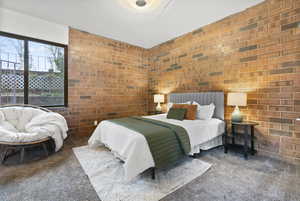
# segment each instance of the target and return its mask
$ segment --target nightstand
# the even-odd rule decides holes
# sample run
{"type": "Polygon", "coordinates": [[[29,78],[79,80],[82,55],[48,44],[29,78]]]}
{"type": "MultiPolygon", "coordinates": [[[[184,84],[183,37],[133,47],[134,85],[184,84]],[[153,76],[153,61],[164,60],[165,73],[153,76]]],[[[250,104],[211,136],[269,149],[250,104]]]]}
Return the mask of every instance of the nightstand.
{"type": "Polygon", "coordinates": [[[254,127],[258,125],[258,123],[249,121],[245,121],[243,122],[232,122],[232,136],[227,136],[229,135],[225,134],[225,139],[224,152],[227,153],[229,149],[230,150],[231,150],[239,152],[243,154],[245,159],[248,159],[248,154],[249,152],[252,156],[253,155],[257,152],[256,151],[254,147],[254,127]],[[243,137],[243,145],[239,145],[235,143],[235,138],[237,134],[241,134],[243,137]],[[238,133],[236,129],[239,127],[243,129],[243,131],[242,133],[238,133]],[[228,142],[231,137],[231,143],[228,142]],[[249,141],[251,145],[249,148],[249,141]]]}

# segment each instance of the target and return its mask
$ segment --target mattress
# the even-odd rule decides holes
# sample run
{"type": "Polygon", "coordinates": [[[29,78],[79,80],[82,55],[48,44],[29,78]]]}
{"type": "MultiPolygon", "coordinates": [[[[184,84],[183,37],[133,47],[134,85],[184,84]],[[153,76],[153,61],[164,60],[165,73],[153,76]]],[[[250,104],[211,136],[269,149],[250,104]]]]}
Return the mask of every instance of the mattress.
{"type": "MultiPolygon", "coordinates": [[[[124,167],[126,179],[130,180],[146,170],[155,166],[154,161],[145,137],[141,134],[119,125],[113,123],[109,121],[102,121],[97,127],[89,140],[89,145],[92,147],[103,146],[103,145],[110,149],[114,154],[124,162],[124,167]]],[[[225,127],[224,121],[218,119],[204,120],[186,120],[180,121],[166,118],[166,114],[159,114],[161,115],[145,116],[147,118],[158,120],[180,126],[186,129],[190,139],[191,149],[191,154],[199,153],[201,146],[202,145],[216,138],[224,133],[225,127]]]]}

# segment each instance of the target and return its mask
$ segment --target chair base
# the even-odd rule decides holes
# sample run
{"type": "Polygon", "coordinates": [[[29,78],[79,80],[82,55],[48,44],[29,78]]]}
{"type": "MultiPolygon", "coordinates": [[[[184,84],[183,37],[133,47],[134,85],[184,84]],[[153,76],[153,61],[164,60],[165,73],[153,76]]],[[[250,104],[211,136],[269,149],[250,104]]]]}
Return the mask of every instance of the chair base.
{"type": "Polygon", "coordinates": [[[20,151],[20,158],[19,162],[20,164],[24,163],[24,158],[26,153],[26,149],[31,148],[38,147],[42,147],[46,158],[47,157],[49,156],[49,151],[47,147],[47,145],[50,141],[51,144],[53,144],[53,142],[52,138],[49,137],[41,140],[31,142],[17,143],[0,142],[0,147],[1,145],[3,150],[0,153],[0,164],[4,164],[6,159],[8,156],[9,151],[20,151]]]}

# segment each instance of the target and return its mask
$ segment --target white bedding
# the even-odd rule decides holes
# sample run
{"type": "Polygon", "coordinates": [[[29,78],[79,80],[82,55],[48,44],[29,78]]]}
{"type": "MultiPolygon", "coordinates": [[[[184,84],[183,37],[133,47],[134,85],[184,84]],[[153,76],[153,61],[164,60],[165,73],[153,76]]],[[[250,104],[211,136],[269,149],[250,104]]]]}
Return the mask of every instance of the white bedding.
{"type": "MultiPolygon", "coordinates": [[[[144,136],[141,134],[124,127],[108,121],[102,121],[95,130],[88,142],[91,147],[104,146],[108,147],[117,157],[124,161],[125,177],[129,180],[146,170],[154,166],[154,161],[147,142],[144,136]]],[[[162,121],[180,126],[186,129],[190,139],[191,149],[191,154],[198,153],[200,152],[199,145],[207,142],[223,134],[225,127],[224,122],[218,119],[204,120],[186,120],[180,121],[166,118],[166,114],[160,114],[162,115],[145,116],[145,117],[162,121]]]]}

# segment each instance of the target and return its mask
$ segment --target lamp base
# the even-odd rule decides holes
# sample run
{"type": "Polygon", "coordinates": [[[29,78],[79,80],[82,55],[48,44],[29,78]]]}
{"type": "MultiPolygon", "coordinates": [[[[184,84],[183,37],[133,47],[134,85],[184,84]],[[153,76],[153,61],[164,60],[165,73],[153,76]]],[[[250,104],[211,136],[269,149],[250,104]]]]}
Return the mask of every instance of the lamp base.
{"type": "Polygon", "coordinates": [[[234,112],[232,113],[232,117],[231,118],[232,122],[242,122],[243,121],[243,117],[242,114],[239,109],[238,106],[236,106],[234,112]]]}
{"type": "Polygon", "coordinates": [[[157,112],[161,112],[162,110],[161,104],[159,102],[156,108],[156,110],[157,112]]]}

